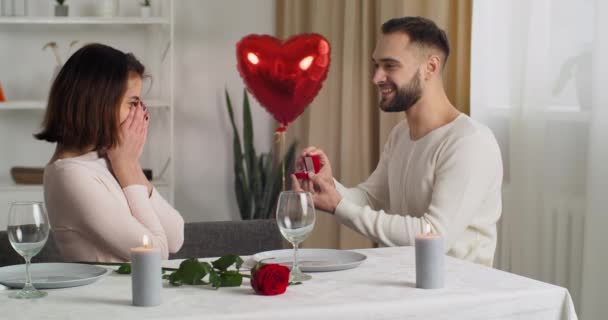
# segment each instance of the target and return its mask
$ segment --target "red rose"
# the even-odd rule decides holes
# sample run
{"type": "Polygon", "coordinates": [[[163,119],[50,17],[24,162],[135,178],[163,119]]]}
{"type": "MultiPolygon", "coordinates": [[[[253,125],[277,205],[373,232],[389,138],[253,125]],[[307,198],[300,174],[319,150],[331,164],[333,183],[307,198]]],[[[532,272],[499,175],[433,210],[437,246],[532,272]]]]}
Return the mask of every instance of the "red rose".
{"type": "Polygon", "coordinates": [[[252,271],[251,285],[257,294],[264,295],[276,295],[284,293],[289,283],[290,270],[286,267],[278,264],[266,264],[255,268],[252,271]]]}

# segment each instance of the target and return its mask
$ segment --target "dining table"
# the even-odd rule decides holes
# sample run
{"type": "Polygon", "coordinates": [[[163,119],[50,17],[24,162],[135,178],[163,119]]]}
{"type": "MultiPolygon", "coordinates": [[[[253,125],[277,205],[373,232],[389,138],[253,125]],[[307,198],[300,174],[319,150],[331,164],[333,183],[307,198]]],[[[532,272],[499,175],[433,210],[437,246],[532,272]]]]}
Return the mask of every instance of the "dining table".
{"type": "MultiPolygon", "coordinates": [[[[224,287],[217,289],[206,286],[172,286],[164,279],[161,291],[161,304],[153,307],[132,306],[131,276],[114,272],[117,266],[103,266],[111,269],[107,274],[91,284],[76,287],[46,290],[49,296],[33,300],[18,300],[9,298],[9,294],[15,290],[4,287],[0,289],[0,319],[77,319],[81,320],[112,319],[286,319],[350,319],[520,319],[572,320],[578,319],[568,289],[448,256],[445,257],[445,286],[439,289],[416,289],[415,251],[410,246],[351,250],[367,256],[362,263],[354,268],[339,271],[310,273],[313,279],[298,284],[289,286],[284,294],[272,296],[256,295],[247,278],[240,287],[224,287]]],[[[162,261],[165,267],[179,267],[180,260],[162,261]]]]}

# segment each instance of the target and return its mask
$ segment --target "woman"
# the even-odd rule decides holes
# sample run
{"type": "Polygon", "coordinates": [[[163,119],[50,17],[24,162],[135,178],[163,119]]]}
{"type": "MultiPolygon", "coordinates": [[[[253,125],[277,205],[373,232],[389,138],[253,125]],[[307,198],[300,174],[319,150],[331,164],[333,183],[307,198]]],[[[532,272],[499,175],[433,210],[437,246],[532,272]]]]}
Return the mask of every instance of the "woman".
{"type": "Polygon", "coordinates": [[[134,56],[100,44],[89,44],[74,53],[62,68],[52,85],[42,131],[34,136],[38,139],[57,143],[56,150],[44,172],[44,195],[56,244],[66,261],[124,262],[129,260],[130,248],[141,246],[145,234],[150,241],[150,245],[159,248],[164,259],[181,248],[183,241],[183,218],[158,193],[143,174],[139,161],[145,143],[149,116],[141,99],[142,79],[144,75],[144,67],[134,56]]]}

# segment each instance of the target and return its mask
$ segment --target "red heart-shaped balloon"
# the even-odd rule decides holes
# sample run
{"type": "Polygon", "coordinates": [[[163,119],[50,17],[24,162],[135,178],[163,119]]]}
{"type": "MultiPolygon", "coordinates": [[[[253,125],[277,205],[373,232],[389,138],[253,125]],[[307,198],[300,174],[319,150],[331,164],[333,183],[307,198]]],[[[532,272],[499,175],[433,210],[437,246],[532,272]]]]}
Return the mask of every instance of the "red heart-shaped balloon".
{"type": "Polygon", "coordinates": [[[320,90],[328,72],[330,61],[330,44],[323,36],[316,34],[295,35],[283,42],[274,37],[266,35],[250,35],[243,38],[237,43],[237,68],[248,89],[277,121],[286,126],[300,115],[311,102],[320,90]]]}

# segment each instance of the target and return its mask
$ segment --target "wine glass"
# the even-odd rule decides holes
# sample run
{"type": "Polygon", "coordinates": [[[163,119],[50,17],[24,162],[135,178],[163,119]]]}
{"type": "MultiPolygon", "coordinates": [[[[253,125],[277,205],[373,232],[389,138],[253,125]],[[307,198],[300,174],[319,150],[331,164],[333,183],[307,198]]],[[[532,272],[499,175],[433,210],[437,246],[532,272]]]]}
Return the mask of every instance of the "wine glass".
{"type": "Polygon", "coordinates": [[[42,202],[25,201],[23,202],[12,202],[10,205],[7,229],[9,239],[12,246],[16,252],[23,256],[26,262],[26,280],[22,290],[10,296],[11,298],[22,299],[29,299],[40,298],[46,296],[47,292],[38,291],[32,284],[30,272],[30,259],[39,253],[44,246],[48,238],[50,226],[46,211],[42,202]]]}
{"type": "Polygon", "coordinates": [[[294,249],[294,259],[290,274],[290,282],[298,282],[311,279],[310,275],[302,273],[299,267],[297,254],[298,250],[298,245],[308,237],[314,228],[315,218],[315,209],[311,194],[307,192],[293,191],[284,191],[279,194],[276,217],[280,231],[284,238],[292,244],[294,249]]]}

